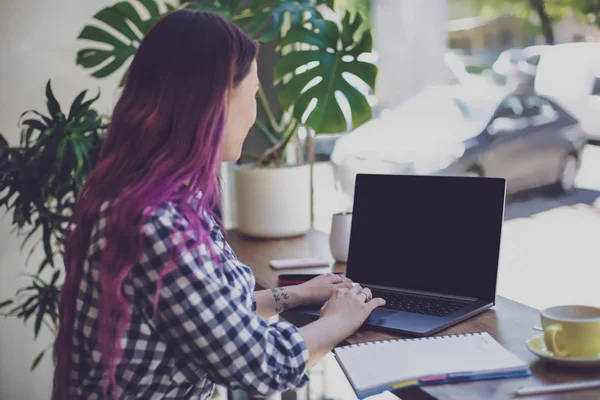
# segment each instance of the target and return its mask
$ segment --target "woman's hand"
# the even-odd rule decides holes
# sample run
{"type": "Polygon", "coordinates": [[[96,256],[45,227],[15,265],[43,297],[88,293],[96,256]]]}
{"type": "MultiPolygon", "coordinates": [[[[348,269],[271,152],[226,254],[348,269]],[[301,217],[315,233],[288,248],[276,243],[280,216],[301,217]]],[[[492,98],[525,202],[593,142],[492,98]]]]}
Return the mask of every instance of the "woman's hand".
{"type": "Polygon", "coordinates": [[[373,298],[370,289],[361,287],[359,284],[350,289],[344,288],[334,290],[333,294],[327,303],[320,309],[320,318],[335,320],[337,324],[347,336],[351,335],[360,327],[375,308],[385,305],[385,300],[381,298],[373,298]]]}
{"type": "Polygon", "coordinates": [[[308,305],[311,304],[317,304],[327,300],[331,297],[335,289],[348,289],[352,288],[352,281],[347,278],[342,278],[339,274],[328,274],[320,275],[310,280],[296,286],[293,290],[299,295],[302,300],[302,304],[308,305]]]}

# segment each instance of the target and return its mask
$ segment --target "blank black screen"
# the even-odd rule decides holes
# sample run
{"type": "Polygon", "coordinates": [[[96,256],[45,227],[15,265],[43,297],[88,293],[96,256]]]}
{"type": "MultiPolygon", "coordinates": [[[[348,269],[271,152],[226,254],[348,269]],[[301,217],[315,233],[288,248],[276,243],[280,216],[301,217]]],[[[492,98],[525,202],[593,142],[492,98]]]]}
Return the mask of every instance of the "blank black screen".
{"type": "Polygon", "coordinates": [[[478,178],[433,176],[384,175],[357,174],[356,182],[347,274],[349,278],[361,283],[493,300],[495,296],[505,197],[505,180],[500,178],[478,178]]]}

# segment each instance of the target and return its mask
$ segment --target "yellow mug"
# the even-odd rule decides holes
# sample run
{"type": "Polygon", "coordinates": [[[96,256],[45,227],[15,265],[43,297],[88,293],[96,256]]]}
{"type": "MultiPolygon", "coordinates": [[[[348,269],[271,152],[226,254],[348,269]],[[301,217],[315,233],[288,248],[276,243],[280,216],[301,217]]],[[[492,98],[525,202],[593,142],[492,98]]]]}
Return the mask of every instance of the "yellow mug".
{"type": "Polygon", "coordinates": [[[600,308],[588,306],[569,305],[567,306],[559,306],[546,309],[541,312],[541,320],[544,332],[544,339],[546,346],[555,356],[573,358],[595,358],[600,357],[600,308]]]}

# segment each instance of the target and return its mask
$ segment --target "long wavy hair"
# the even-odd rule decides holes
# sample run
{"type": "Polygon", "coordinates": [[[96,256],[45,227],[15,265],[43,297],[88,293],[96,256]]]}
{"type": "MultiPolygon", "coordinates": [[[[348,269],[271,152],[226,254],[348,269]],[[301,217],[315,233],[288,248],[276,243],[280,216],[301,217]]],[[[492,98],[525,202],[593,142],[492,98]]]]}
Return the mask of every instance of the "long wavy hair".
{"type": "Polygon", "coordinates": [[[61,292],[59,330],[55,345],[56,365],[54,375],[52,400],[63,400],[71,397],[71,374],[74,319],[82,269],[90,243],[90,236],[102,204],[107,200],[112,203],[106,226],[106,244],[102,252],[99,268],[100,291],[98,339],[105,376],[115,398],[119,397],[115,371],[122,352],[119,339],[125,333],[130,316],[122,290],[122,283],[141,256],[140,231],[143,218],[157,205],[166,201],[180,202],[186,218],[198,233],[198,241],[206,241],[209,234],[207,226],[201,222],[199,213],[183,200],[202,192],[198,208],[209,213],[219,221],[213,210],[220,200],[218,177],[228,94],[249,72],[257,53],[256,44],[234,25],[218,16],[186,9],[174,12],[161,19],[143,39],[130,66],[121,96],[113,112],[111,124],[96,167],[82,188],[75,211],[71,219],[64,257],[66,276],[61,292]]]}

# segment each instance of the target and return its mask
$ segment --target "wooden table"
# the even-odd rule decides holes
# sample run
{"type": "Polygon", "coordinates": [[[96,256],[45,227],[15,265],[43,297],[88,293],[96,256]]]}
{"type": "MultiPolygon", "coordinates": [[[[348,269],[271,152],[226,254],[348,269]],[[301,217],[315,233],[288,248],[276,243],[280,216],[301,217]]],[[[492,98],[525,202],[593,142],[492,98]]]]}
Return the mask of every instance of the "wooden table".
{"type": "MultiPolygon", "coordinates": [[[[436,334],[441,335],[482,331],[488,332],[505,347],[530,365],[533,375],[526,378],[504,379],[425,387],[424,391],[439,399],[505,399],[516,398],[513,394],[519,387],[595,379],[600,379],[600,369],[564,369],[541,361],[525,347],[525,341],[538,332],[533,329],[533,325],[540,325],[539,311],[517,302],[497,296],[496,306],[479,315],[436,334]]],[[[279,272],[269,268],[269,260],[277,258],[292,258],[314,256],[323,256],[333,260],[329,248],[329,239],[326,233],[313,230],[304,236],[290,239],[278,240],[259,240],[246,238],[234,231],[228,232],[228,241],[241,261],[247,264],[253,269],[259,288],[270,288],[276,286],[279,272]]],[[[600,400],[600,389],[565,393],[558,393],[550,395],[519,397],[534,400],[544,399],[563,400],[571,399],[586,400],[600,400]]],[[[403,338],[408,336],[397,335],[369,330],[361,330],[346,340],[350,343],[358,343],[379,340],[403,338]]],[[[282,273],[314,273],[345,272],[345,264],[336,264],[332,267],[294,269],[286,270],[282,273]]],[[[402,400],[409,400],[406,396],[402,394],[402,400]]]]}

